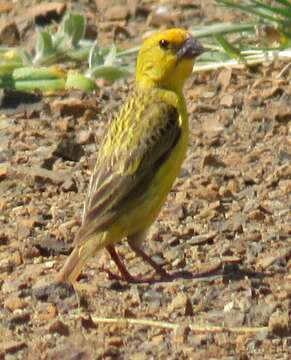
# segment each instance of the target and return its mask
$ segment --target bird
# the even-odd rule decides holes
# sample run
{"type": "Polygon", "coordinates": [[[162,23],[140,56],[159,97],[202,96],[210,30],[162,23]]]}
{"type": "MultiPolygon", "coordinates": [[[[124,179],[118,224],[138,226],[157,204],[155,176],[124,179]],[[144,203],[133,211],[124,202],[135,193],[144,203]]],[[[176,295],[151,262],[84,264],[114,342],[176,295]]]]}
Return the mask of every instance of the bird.
{"type": "Polygon", "coordinates": [[[183,87],[186,79],[190,77],[196,58],[205,51],[201,43],[188,32],[180,28],[172,28],[153,34],[143,41],[137,56],[134,87],[121,107],[110,123],[101,142],[92,174],[84,207],[83,221],[75,237],[73,250],[57,275],[57,282],[74,283],[78,278],[86,262],[102,249],[106,248],[121,274],[120,278],[129,282],[138,282],[147,281],[145,277],[138,275],[132,276],[114,247],[125,238],[132,250],[155,270],[153,278],[157,275],[162,279],[168,279],[171,275],[159,264],[154,261],[142,248],[142,243],[146,239],[149,228],[156,219],[179,172],[186,154],[189,130],[186,103],[183,93],[183,87]]]}

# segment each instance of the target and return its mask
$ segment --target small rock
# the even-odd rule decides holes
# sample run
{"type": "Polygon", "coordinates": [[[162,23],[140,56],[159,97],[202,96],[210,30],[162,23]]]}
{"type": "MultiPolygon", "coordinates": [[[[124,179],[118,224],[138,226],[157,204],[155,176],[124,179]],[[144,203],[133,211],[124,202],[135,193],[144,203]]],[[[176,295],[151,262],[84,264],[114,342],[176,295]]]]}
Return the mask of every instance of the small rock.
{"type": "Polygon", "coordinates": [[[60,347],[56,347],[50,352],[46,358],[49,360],[63,359],[64,360],[88,360],[92,359],[92,352],[90,352],[90,357],[84,350],[80,344],[80,348],[79,349],[74,341],[74,343],[67,341],[64,345],[60,347]]]}
{"type": "Polygon", "coordinates": [[[3,163],[5,164],[1,164],[0,167],[0,181],[1,181],[7,178],[8,172],[8,168],[7,164],[3,163]]]}
{"type": "Polygon", "coordinates": [[[104,15],[106,19],[114,21],[126,19],[128,17],[129,13],[128,7],[127,6],[119,5],[113,5],[115,6],[108,7],[104,15]]]}
{"type": "Polygon", "coordinates": [[[286,108],[281,104],[279,108],[275,107],[272,112],[273,118],[275,120],[278,122],[282,122],[283,123],[290,121],[291,115],[290,109],[288,107],[286,108]]]}
{"type": "MultiPolygon", "coordinates": [[[[7,149],[3,148],[0,144],[0,163],[6,162],[10,160],[13,154],[13,150],[11,149],[7,149]]],[[[0,138],[0,143],[1,141],[1,136],[0,138]]]]}
{"type": "Polygon", "coordinates": [[[11,3],[7,3],[3,4],[0,4],[0,14],[7,13],[8,13],[12,10],[13,6],[11,3]]]}
{"type": "Polygon", "coordinates": [[[237,180],[232,179],[228,182],[227,187],[227,189],[233,194],[238,193],[240,191],[239,184],[237,180]]]}
{"type": "Polygon", "coordinates": [[[269,318],[274,308],[274,304],[268,304],[263,302],[259,302],[259,303],[252,306],[251,307],[249,312],[249,316],[250,322],[253,326],[266,326],[268,323],[269,318]]]}
{"type": "Polygon", "coordinates": [[[89,144],[90,143],[94,141],[94,135],[91,131],[85,130],[83,130],[79,132],[77,136],[77,143],[81,145],[89,144]]]}
{"type": "Polygon", "coordinates": [[[60,117],[73,116],[77,118],[83,115],[88,108],[90,104],[88,102],[75,98],[70,98],[66,99],[60,100],[55,100],[51,105],[51,110],[53,114],[56,114],[62,116],[60,117]]]}
{"type": "Polygon", "coordinates": [[[268,326],[270,333],[281,337],[290,335],[291,333],[291,323],[290,318],[287,312],[285,313],[281,313],[277,312],[272,314],[269,320],[268,326]]]}
{"type": "MultiPolygon", "coordinates": [[[[204,199],[210,201],[214,201],[218,200],[219,196],[219,194],[217,188],[210,185],[206,186],[199,186],[195,192],[195,195],[199,198],[204,199]]],[[[207,208],[207,210],[211,210],[214,211],[214,209],[212,208],[207,208]]]]}
{"type": "Polygon", "coordinates": [[[159,27],[162,25],[174,25],[175,23],[179,18],[179,13],[174,11],[163,5],[159,5],[154,8],[154,9],[149,15],[147,21],[148,25],[159,27]]]}
{"type": "Polygon", "coordinates": [[[151,345],[155,347],[158,346],[160,346],[158,345],[164,343],[164,335],[155,335],[157,336],[153,336],[150,342],[151,345]]]}
{"type": "Polygon", "coordinates": [[[26,307],[27,305],[25,301],[17,296],[13,295],[12,295],[5,299],[4,303],[4,307],[12,311],[16,310],[17,309],[22,309],[26,307]]]}
{"type": "Polygon", "coordinates": [[[188,241],[187,239],[187,244],[194,245],[212,244],[213,244],[213,239],[216,237],[217,233],[215,232],[210,232],[212,233],[198,235],[192,236],[188,241]]]}
{"type": "Polygon", "coordinates": [[[185,325],[182,325],[178,327],[174,332],[173,338],[174,342],[178,343],[179,344],[184,344],[187,340],[188,334],[189,334],[191,330],[190,330],[189,326],[185,325]]]}
{"type": "Polygon", "coordinates": [[[13,264],[11,264],[10,260],[6,258],[0,260],[0,274],[6,272],[11,272],[13,269],[13,264]]]}
{"type": "Polygon", "coordinates": [[[36,224],[36,220],[33,218],[24,218],[26,219],[21,219],[20,222],[22,225],[30,229],[33,229],[34,228],[36,224]]]}
{"type": "Polygon", "coordinates": [[[215,155],[211,154],[208,154],[203,158],[202,163],[202,168],[204,168],[206,166],[214,167],[216,168],[221,167],[225,167],[225,163],[221,160],[215,155]]]}
{"type": "Polygon", "coordinates": [[[148,359],[148,355],[147,355],[144,353],[139,352],[135,353],[131,354],[131,355],[130,359],[133,360],[146,360],[148,359]]]}
{"type": "Polygon", "coordinates": [[[123,339],[119,336],[112,336],[108,338],[106,338],[106,346],[122,347],[124,343],[123,339]]]}
{"type": "Polygon", "coordinates": [[[21,219],[19,220],[18,231],[18,237],[21,239],[28,238],[26,237],[30,236],[32,231],[36,224],[36,222],[35,218],[28,218],[30,219],[24,218],[26,219],[21,219]]]}
{"type": "Polygon", "coordinates": [[[278,258],[278,256],[271,255],[265,254],[264,255],[261,259],[260,258],[257,262],[257,265],[261,267],[262,269],[266,269],[274,263],[278,258]]]}
{"type": "Polygon", "coordinates": [[[27,346],[25,342],[9,341],[5,341],[0,343],[0,357],[2,360],[1,355],[1,353],[8,354],[14,354],[23,349],[27,346]]]}
{"type": "MultiPolygon", "coordinates": [[[[7,129],[14,124],[14,121],[12,119],[4,117],[1,117],[0,120],[0,130],[5,130],[7,129]]],[[[5,133],[0,135],[0,149],[8,149],[9,145],[9,138],[5,133]]],[[[5,96],[3,92],[0,92],[0,100],[1,100],[1,95],[3,99],[4,95],[5,96]]],[[[1,105],[1,101],[0,103],[1,108],[2,107],[1,105]]]]}
{"type": "Polygon", "coordinates": [[[54,151],[53,150],[53,155],[60,157],[65,160],[74,161],[76,162],[80,160],[80,158],[84,155],[84,151],[82,146],[66,139],[62,139],[59,143],[54,151]]]}
{"type": "Polygon", "coordinates": [[[217,117],[217,116],[215,117],[210,117],[205,119],[205,121],[203,121],[202,126],[203,130],[207,132],[214,132],[214,133],[223,131],[224,129],[224,128],[223,124],[220,123],[217,117]]]}
{"type": "Polygon", "coordinates": [[[170,312],[174,312],[176,310],[181,310],[181,313],[186,316],[192,316],[193,314],[193,309],[192,304],[190,300],[187,295],[183,293],[179,293],[172,301],[169,305],[168,307],[168,311],[170,312]]]}
{"type": "Polygon", "coordinates": [[[52,304],[49,304],[43,308],[38,314],[38,316],[39,320],[47,322],[48,321],[54,319],[57,315],[57,310],[56,306],[52,304]]]}
{"type": "Polygon", "coordinates": [[[6,89],[0,89],[0,107],[5,111],[9,113],[9,115],[22,111],[29,111],[42,109],[43,105],[41,101],[42,97],[38,94],[27,93],[6,89]]]}
{"type": "Polygon", "coordinates": [[[32,234],[31,233],[31,232],[29,228],[24,226],[20,224],[18,227],[17,233],[18,237],[18,239],[23,240],[21,239],[25,239],[32,234]]]}
{"type": "Polygon", "coordinates": [[[4,45],[13,47],[18,45],[20,40],[20,36],[18,28],[14,21],[10,22],[8,22],[1,26],[0,27],[0,43],[2,46],[4,45]]]}
{"type": "Polygon", "coordinates": [[[35,241],[33,245],[37,248],[41,256],[46,257],[54,256],[62,254],[64,255],[68,255],[70,253],[70,249],[64,242],[60,240],[56,240],[55,238],[48,236],[35,241]]]}
{"type": "Polygon", "coordinates": [[[230,69],[223,69],[219,74],[217,80],[221,86],[223,91],[229,86],[231,80],[232,74],[232,69],[228,68],[230,69]]]}
{"type": "Polygon", "coordinates": [[[69,335],[69,327],[61,321],[57,319],[58,320],[55,320],[49,325],[48,330],[50,334],[56,333],[60,335],[67,336],[69,335]]]}
{"type": "Polygon", "coordinates": [[[26,19],[32,20],[38,25],[44,25],[48,24],[49,20],[49,19],[60,20],[60,19],[64,13],[67,7],[68,6],[64,3],[60,3],[55,1],[53,2],[44,2],[40,4],[30,7],[24,16],[25,16],[26,19]]]}
{"type": "Polygon", "coordinates": [[[46,302],[49,301],[57,303],[58,301],[62,301],[67,298],[70,297],[75,296],[75,294],[74,290],[72,286],[67,284],[57,284],[53,283],[45,286],[40,286],[37,284],[33,287],[32,291],[32,295],[38,300],[46,302]]]}
{"type": "Polygon", "coordinates": [[[220,101],[220,104],[225,107],[229,107],[228,108],[233,106],[233,96],[234,95],[227,94],[223,95],[223,96],[220,101]]]}
{"type": "Polygon", "coordinates": [[[254,232],[248,235],[246,239],[246,241],[253,242],[258,242],[262,240],[262,236],[261,233],[260,233],[256,231],[257,232],[254,232]]]}
{"type": "Polygon", "coordinates": [[[62,183],[61,190],[65,192],[71,192],[69,191],[76,192],[78,191],[77,186],[75,180],[72,178],[67,179],[63,184],[62,183]]]}
{"type": "MultiPolygon", "coordinates": [[[[0,246],[3,245],[7,245],[9,241],[9,240],[8,236],[4,233],[0,233],[0,246]]],[[[0,207],[0,212],[1,210],[1,205],[0,207]]]]}
{"type": "Polygon", "coordinates": [[[291,180],[280,180],[279,185],[280,188],[282,189],[283,193],[288,194],[290,194],[291,192],[291,180]]]}
{"type": "Polygon", "coordinates": [[[179,258],[179,254],[177,250],[178,249],[168,249],[170,250],[166,250],[163,255],[164,255],[164,258],[168,261],[166,262],[171,262],[175,260],[178,256],[179,258]]]}
{"type": "Polygon", "coordinates": [[[31,166],[33,167],[19,167],[17,168],[17,172],[32,177],[34,181],[42,183],[49,182],[50,182],[54,184],[60,184],[64,182],[68,179],[68,174],[64,172],[60,172],[49,170],[35,166],[31,166]]]}
{"type": "MultiPolygon", "coordinates": [[[[165,243],[169,244],[170,247],[175,247],[179,245],[180,243],[179,239],[177,237],[170,234],[165,234],[165,238],[164,239],[165,243]],[[167,235],[168,237],[166,240],[167,235]]],[[[1,244],[1,240],[0,242],[1,244]]]]}
{"type": "Polygon", "coordinates": [[[232,309],[230,310],[225,312],[224,321],[225,326],[232,327],[239,327],[243,325],[245,317],[245,314],[238,310],[232,309]]]}
{"type": "Polygon", "coordinates": [[[67,132],[69,130],[70,126],[70,121],[68,117],[67,118],[63,118],[59,119],[56,123],[56,127],[60,130],[64,132],[67,132]]]}
{"type": "Polygon", "coordinates": [[[54,164],[57,159],[57,157],[53,155],[54,147],[52,146],[42,146],[38,148],[37,148],[35,152],[38,164],[40,164],[40,167],[50,170],[52,170],[54,164]]]}
{"type": "Polygon", "coordinates": [[[90,315],[87,318],[83,317],[81,317],[81,324],[84,329],[96,329],[97,327],[97,326],[92,319],[90,315]]]}
{"type": "Polygon", "coordinates": [[[265,214],[261,211],[257,209],[252,211],[248,214],[248,218],[249,220],[262,221],[265,219],[265,214]]]}
{"type": "Polygon", "coordinates": [[[14,314],[7,319],[7,322],[10,329],[14,329],[16,327],[24,324],[30,321],[30,313],[28,312],[21,312],[23,313],[15,314],[14,316],[14,314]]]}

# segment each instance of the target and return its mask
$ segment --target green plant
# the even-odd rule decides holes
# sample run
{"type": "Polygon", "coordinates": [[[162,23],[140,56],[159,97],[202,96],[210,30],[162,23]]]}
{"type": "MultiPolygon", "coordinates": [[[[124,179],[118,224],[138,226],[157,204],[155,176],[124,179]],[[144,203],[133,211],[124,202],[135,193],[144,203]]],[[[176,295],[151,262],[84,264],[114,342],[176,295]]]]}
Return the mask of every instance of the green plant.
{"type": "Polygon", "coordinates": [[[86,23],[84,16],[76,13],[67,13],[62,22],[56,31],[51,28],[37,30],[37,34],[35,46],[33,52],[28,52],[23,49],[0,49],[0,87],[6,87],[19,90],[28,91],[33,91],[37,90],[48,93],[58,90],[73,88],[79,89],[85,91],[91,91],[97,88],[96,82],[96,78],[103,78],[111,82],[131,74],[129,67],[125,67],[121,57],[117,57],[117,50],[114,45],[110,48],[101,48],[94,42],[86,40],[84,38],[86,23]],[[74,65],[75,69],[66,71],[66,61],[74,65]],[[83,63],[87,64],[87,69],[81,70],[83,63]]]}

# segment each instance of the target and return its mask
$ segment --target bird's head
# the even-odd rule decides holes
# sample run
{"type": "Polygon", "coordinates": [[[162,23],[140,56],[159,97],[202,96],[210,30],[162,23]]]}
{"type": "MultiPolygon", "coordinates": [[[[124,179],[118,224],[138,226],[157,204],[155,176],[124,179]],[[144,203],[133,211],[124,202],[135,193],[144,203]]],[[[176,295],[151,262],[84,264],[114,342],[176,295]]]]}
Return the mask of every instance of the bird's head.
{"type": "Polygon", "coordinates": [[[181,91],[185,81],[191,75],[195,58],[205,51],[201,44],[187,32],[181,29],[176,28],[164,31],[153,35],[145,40],[141,46],[137,59],[136,74],[136,82],[138,86],[145,87],[158,87],[177,92],[181,91]]]}

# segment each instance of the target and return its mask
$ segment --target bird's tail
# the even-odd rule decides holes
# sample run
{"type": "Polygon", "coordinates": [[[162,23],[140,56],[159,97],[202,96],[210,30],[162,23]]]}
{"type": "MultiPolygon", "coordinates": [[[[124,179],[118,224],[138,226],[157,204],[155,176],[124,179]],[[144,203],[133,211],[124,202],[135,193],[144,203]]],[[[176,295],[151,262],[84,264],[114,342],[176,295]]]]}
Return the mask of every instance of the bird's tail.
{"type": "Polygon", "coordinates": [[[63,267],[57,275],[57,282],[65,282],[72,283],[76,280],[89,256],[87,257],[81,255],[78,247],[76,247],[67,259],[63,267]]]}
{"type": "Polygon", "coordinates": [[[82,270],[83,267],[90,257],[96,254],[97,251],[104,247],[101,240],[95,237],[87,239],[83,244],[81,244],[76,246],[70,255],[67,259],[63,267],[57,275],[56,280],[57,282],[61,282],[74,283],[82,270]]]}

